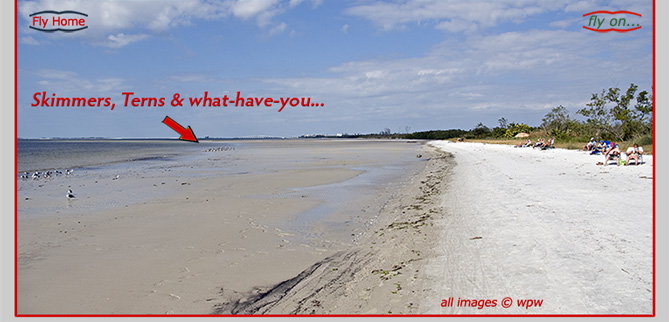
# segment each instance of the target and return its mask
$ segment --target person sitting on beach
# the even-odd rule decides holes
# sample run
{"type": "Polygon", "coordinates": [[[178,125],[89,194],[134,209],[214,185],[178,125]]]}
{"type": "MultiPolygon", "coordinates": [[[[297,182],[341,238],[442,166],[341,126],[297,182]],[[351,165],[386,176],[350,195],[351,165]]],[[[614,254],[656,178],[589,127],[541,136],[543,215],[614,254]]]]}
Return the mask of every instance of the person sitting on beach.
{"type": "Polygon", "coordinates": [[[612,142],[610,148],[606,151],[604,165],[606,166],[610,160],[616,161],[617,162],[620,158],[620,153],[619,145],[614,142],[612,142]]]}
{"type": "Polygon", "coordinates": [[[595,137],[591,137],[590,141],[583,147],[583,151],[592,151],[597,147],[598,143],[594,138],[595,137]]]}
{"type": "Polygon", "coordinates": [[[592,154],[597,154],[601,153],[604,154],[609,148],[610,142],[608,141],[600,140],[599,143],[591,153],[592,154]]]}
{"type": "Polygon", "coordinates": [[[520,143],[515,147],[528,147],[532,146],[532,143],[530,139],[527,139],[524,143],[520,143]]]}
{"type": "Polygon", "coordinates": [[[542,143],[541,149],[544,150],[551,148],[554,148],[554,138],[552,138],[542,143]]]}
{"type": "Polygon", "coordinates": [[[602,143],[603,149],[604,147],[603,153],[606,153],[607,150],[611,148],[611,146],[612,142],[607,140],[604,140],[602,143]]]}
{"type": "Polygon", "coordinates": [[[639,158],[643,153],[643,148],[638,146],[639,145],[635,143],[633,146],[628,148],[626,152],[627,156],[626,165],[629,165],[631,160],[635,160],[635,165],[639,166],[639,158]]]}
{"type": "Polygon", "coordinates": [[[544,138],[540,138],[533,146],[533,148],[535,148],[539,147],[539,148],[543,146],[545,140],[544,138]]]}

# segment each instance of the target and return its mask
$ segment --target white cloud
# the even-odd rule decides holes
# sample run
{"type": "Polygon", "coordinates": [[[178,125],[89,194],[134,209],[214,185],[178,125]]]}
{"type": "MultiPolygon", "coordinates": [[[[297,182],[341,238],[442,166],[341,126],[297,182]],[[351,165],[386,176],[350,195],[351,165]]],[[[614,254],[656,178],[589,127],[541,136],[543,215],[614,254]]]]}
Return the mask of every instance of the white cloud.
{"type": "Polygon", "coordinates": [[[61,70],[49,69],[40,69],[32,73],[40,79],[38,82],[43,87],[48,88],[53,92],[59,95],[69,95],[71,94],[80,95],[84,92],[96,93],[101,95],[108,94],[117,94],[127,88],[124,80],[120,78],[109,77],[105,77],[94,79],[87,79],[74,72],[61,70]]]}
{"type": "Polygon", "coordinates": [[[302,3],[305,0],[290,0],[289,2],[289,6],[292,7],[296,6],[302,3]]]}
{"type": "Polygon", "coordinates": [[[477,26],[473,24],[470,24],[461,19],[453,18],[452,20],[446,21],[441,22],[434,27],[437,29],[443,30],[454,33],[465,31],[465,30],[474,31],[477,29],[477,26]]]}
{"type": "MultiPolygon", "coordinates": [[[[283,113],[299,122],[312,117],[320,121],[319,126],[330,125],[330,120],[343,120],[365,125],[383,121],[383,126],[394,126],[386,120],[394,118],[402,125],[410,124],[415,130],[425,130],[415,124],[434,124],[440,128],[475,126],[485,116],[495,120],[505,115],[512,121],[535,125],[550,108],[563,104],[573,113],[590,98],[590,94],[611,86],[627,87],[631,81],[649,90],[651,78],[650,26],[644,23],[642,30],[624,34],[602,34],[584,31],[580,27],[560,30],[554,28],[568,25],[569,16],[576,16],[573,23],[581,23],[577,18],[589,10],[608,10],[586,1],[571,7],[573,14],[559,14],[548,30],[534,29],[535,25],[512,32],[495,32],[494,27],[502,23],[516,23],[550,10],[565,10],[566,5],[549,1],[507,2],[458,2],[442,1],[375,3],[354,6],[345,13],[372,21],[379,29],[390,30],[405,28],[411,24],[420,24],[463,35],[449,35],[425,53],[403,58],[391,55],[338,64],[321,71],[326,76],[284,77],[236,79],[233,88],[238,90],[248,88],[258,89],[258,95],[305,96],[326,104],[326,109],[308,110],[294,114],[283,113]],[[487,28],[487,33],[474,33],[487,28]],[[409,119],[420,120],[411,124],[409,119]]],[[[95,39],[97,44],[118,48],[147,39],[181,25],[192,23],[197,19],[242,19],[260,26],[265,34],[286,33],[289,25],[278,20],[279,15],[294,6],[306,3],[302,1],[260,3],[229,1],[214,4],[196,1],[170,2],[101,2],[96,9],[110,16],[100,20],[101,37],[95,39]],[[141,13],[150,11],[156,14],[144,18],[141,13]]],[[[99,92],[105,90],[116,95],[124,88],[122,79],[83,79],[76,74],[59,71],[46,71],[35,78],[45,87],[81,93],[82,89],[99,92]]],[[[197,84],[224,80],[202,74],[190,74],[172,78],[163,78],[165,88],[185,88],[184,82],[197,84]]],[[[352,22],[347,21],[339,31],[348,32],[352,22]]],[[[301,34],[292,29],[290,35],[301,34]]],[[[644,13],[644,20],[653,17],[644,13]]]]}
{"type": "Polygon", "coordinates": [[[234,15],[242,19],[248,19],[259,15],[276,6],[277,2],[276,0],[239,0],[233,4],[231,10],[234,15]]]}
{"type": "Polygon", "coordinates": [[[554,21],[550,23],[549,22],[549,26],[564,29],[571,26],[575,24],[581,24],[583,19],[580,17],[576,18],[554,21]]]}
{"type": "Polygon", "coordinates": [[[312,3],[312,7],[315,8],[319,6],[323,3],[323,0],[290,0],[289,2],[289,6],[292,7],[293,7],[297,6],[306,1],[308,1],[312,3]]]}
{"type": "Polygon", "coordinates": [[[377,2],[370,4],[352,6],[345,11],[348,15],[358,16],[370,20],[383,30],[401,29],[406,28],[407,24],[432,25],[436,28],[452,32],[469,31],[475,31],[480,29],[493,27],[503,22],[509,22],[520,23],[528,17],[546,12],[550,10],[557,10],[564,6],[565,1],[468,1],[446,0],[425,0],[427,1],[385,2],[377,2]]]}
{"type": "MultiPolygon", "coordinates": [[[[619,35],[606,35],[578,31],[551,30],[535,30],[468,37],[464,39],[449,39],[435,46],[423,56],[408,58],[381,58],[343,63],[328,69],[333,77],[272,78],[263,80],[279,94],[312,96],[327,102],[327,106],[337,106],[331,113],[363,118],[376,116],[387,118],[397,117],[397,123],[410,115],[427,120],[449,120],[466,113],[471,118],[483,120],[475,115],[491,115],[493,121],[502,116],[512,116],[511,121],[536,124],[549,109],[558,105],[564,105],[573,113],[595,92],[610,86],[628,86],[631,81],[649,90],[651,66],[639,55],[648,39],[641,37],[620,41],[619,35]],[[609,49],[613,54],[601,54],[609,49]]],[[[456,125],[441,125],[447,127],[456,125]]]]}
{"type": "Polygon", "coordinates": [[[174,81],[186,83],[193,82],[201,83],[208,82],[212,82],[216,81],[212,79],[206,75],[202,74],[196,74],[190,73],[192,74],[183,74],[171,76],[170,79],[174,81]]]}
{"type": "Polygon", "coordinates": [[[456,91],[449,93],[449,96],[458,96],[468,98],[478,98],[484,96],[480,93],[470,92],[463,92],[456,91]]]}
{"type": "Polygon", "coordinates": [[[276,34],[281,33],[286,30],[287,24],[285,23],[280,23],[272,28],[269,32],[270,37],[271,36],[276,34]]]}
{"type": "Polygon", "coordinates": [[[567,12],[579,12],[586,13],[594,9],[594,8],[598,8],[603,7],[595,0],[586,0],[584,1],[578,1],[570,3],[566,5],[564,10],[567,12]]]}
{"type": "MultiPolygon", "coordinates": [[[[86,32],[74,33],[68,37],[80,37],[91,40],[91,43],[104,45],[117,48],[139,41],[147,39],[149,35],[156,35],[168,32],[173,28],[190,25],[198,19],[207,20],[213,20],[235,18],[254,21],[258,27],[269,30],[268,34],[276,34],[283,31],[287,25],[283,22],[274,22],[275,17],[303,2],[301,1],[257,0],[228,0],[218,1],[196,0],[150,1],[110,1],[106,0],[98,1],[76,0],[63,1],[51,0],[21,1],[18,8],[19,14],[25,24],[29,23],[29,15],[35,12],[48,9],[57,11],[66,10],[74,10],[88,14],[87,23],[89,27],[86,32]]],[[[22,33],[36,33],[36,31],[19,28],[22,33]]],[[[314,7],[318,6],[322,1],[310,1],[314,7]]]]}
{"type": "Polygon", "coordinates": [[[27,24],[29,15],[35,12],[48,9],[57,11],[68,10],[75,10],[87,14],[86,23],[89,28],[84,32],[79,32],[66,35],[70,37],[81,37],[89,40],[94,44],[101,44],[115,48],[148,38],[149,33],[155,34],[164,32],[171,28],[181,25],[189,25],[192,19],[214,19],[229,16],[229,6],[227,2],[213,3],[194,0],[174,1],[97,1],[75,0],[66,1],[46,0],[39,1],[20,2],[18,7],[19,17],[23,17],[27,24]]]}
{"type": "Polygon", "coordinates": [[[22,37],[20,41],[22,42],[20,43],[31,45],[39,45],[39,42],[32,37],[30,36],[25,36],[27,37],[22,37]]]}
{"type": "Polygon", "coordinates": [[[106,41],[101,43],[101,45],[112,48],[118,48],[123,47],[132,43],[141,41],[148,38],[149,36],[145,34],[131,35],[126,35],[121,33],[114,35],[109,35],[106,41]]]}

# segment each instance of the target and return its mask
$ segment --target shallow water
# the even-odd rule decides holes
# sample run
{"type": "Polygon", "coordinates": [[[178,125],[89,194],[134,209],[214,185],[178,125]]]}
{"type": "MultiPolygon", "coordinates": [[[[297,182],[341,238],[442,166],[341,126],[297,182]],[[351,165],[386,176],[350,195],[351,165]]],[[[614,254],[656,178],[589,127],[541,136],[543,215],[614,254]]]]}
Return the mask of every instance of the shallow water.
{"type": "Polygon", "coordinates": [[[97,140],[89,139],[69,140],[47,139],[49,140],[19,139],[17,143],[17,169],[18,173],[62,169],[69,169],[107,165],[113,163],[152,160],[163,160],[178,156],[197,152],[204,149],[238,145],[238,143],[204,142],[197,144],[175,140],[97,140]]]}
{"type": "Polygon", "coordinates": [[[17,178],[18,218],[72,215],[79,215],[138,204],[171,196],[188,190],[188,185],[195,180],[206,178],[256,174],[260,175],[302,169],[347,169],[360,171],[360,175],[342,182],[292,189],[283,194],[268,196],[254,194],[253,198],[308,198],[318,201],[318,206],[295,216],[293,220],[283,223],[282,229],[300,232],[303,241],[319,238],[351,241],[358,237],[375,219],[383,205],[420,167],[421,163],[415,156],[421,145],[400,141],[324,140],[214,141],[197,144],[174,141],[146,140],[74,140],[70,141],[52,140],[21,140],[19,144],[18,168],[36,170],[75,169],[70,175],[52,173],[51,178],[27,179],[17,178]],[[69,200],[64,196],[71,188],[77,199],[69,200]]]}

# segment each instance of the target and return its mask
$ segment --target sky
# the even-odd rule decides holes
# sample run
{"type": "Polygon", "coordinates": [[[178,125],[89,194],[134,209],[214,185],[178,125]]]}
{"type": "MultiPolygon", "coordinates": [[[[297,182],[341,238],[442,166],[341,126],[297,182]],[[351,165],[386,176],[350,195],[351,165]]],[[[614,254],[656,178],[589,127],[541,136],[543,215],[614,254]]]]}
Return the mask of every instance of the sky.
{"type": "Polygon", "coordinates": [[[632,82],[642,90],[652,91],[653,67],[653,1],[544,1],[448,1],[237,0],[217,1],[130,1],[43,0],[18,2],[17,33],[17,130],[19,138],[65,137],[179,137],[161,121],[167,116],[184,126],[190,126],[198,137],[296,136],[305,134],[378,133],[387,128],[396,133],[442,129],[473,129],[479,122],[493,128],[503,116],[510,122],[539,126],[549,110],[562,104],[573,116],[590,101],[592,95],[612,86],[626,90],[632,82]],[[279,112],[282,103],[249,107],[192,107],[188,98],[201,98],[207,91],[209,97],[237,96],[256,99],[307,98],[324,106],[287,106],[279,112]],[[73,32],[44,32],[33,29],[31,14],[46,10],[71,10],[87,14],[86,29],[73,32]],[[626,10],[642,16],[597,14],[599,19],[624,18],[642,28],[627,32],[596,32],[582,28],[591,22],[583,14],[602,10],[626,10]],[[56,107],[35,105],[34,94],[43,92],[55,97],[109,98],[116,107],[56,107]],[[124,106],[124,92],[134,92],[133,97],[164,97],[164,106],[124,106]],[[170,106],[176,92],[184,99],[183,106],[170,106]]]}

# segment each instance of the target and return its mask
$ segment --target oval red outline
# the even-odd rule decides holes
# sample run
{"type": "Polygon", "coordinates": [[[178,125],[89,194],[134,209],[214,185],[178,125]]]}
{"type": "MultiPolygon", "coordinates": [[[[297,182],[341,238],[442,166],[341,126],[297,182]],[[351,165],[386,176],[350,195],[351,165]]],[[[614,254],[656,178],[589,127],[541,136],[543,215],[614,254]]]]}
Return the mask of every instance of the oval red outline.
{"type": "Polygon", "coordinates": [[[594,29],[589,27],[583,26],[583,28],[589,30],[598,32],[603,33],[614,31],[621,33],[627,32],[639,29],[643,26],[634,27],[636,28],[626,29],[618,29],[614,28],[606,29],[594,29]]]}
{"type": "Polygon", "coordinates": [[[601,11],[596,11],[585,14],[582,16],[584,17],[589,15],[601,13],[606,14],[630,14],[642,17],[642,15],[634,12],[628,11],[617,11],[613,12],[604,10],[599,10],[601,11]]]}

